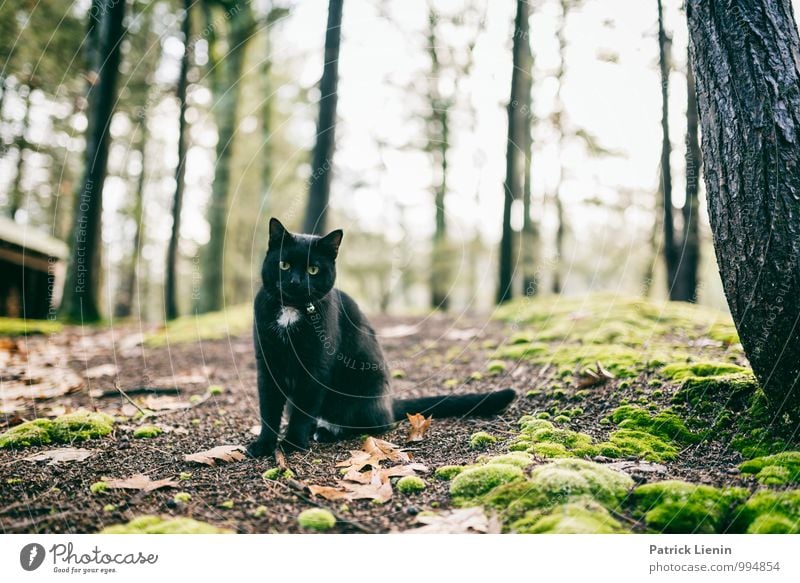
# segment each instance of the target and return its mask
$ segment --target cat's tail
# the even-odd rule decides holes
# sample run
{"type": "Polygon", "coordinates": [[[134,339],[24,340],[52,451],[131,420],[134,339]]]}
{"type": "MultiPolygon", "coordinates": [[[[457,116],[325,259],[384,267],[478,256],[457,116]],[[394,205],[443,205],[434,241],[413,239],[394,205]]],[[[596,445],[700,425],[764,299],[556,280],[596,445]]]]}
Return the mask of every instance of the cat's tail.
{"type": "Polygon", "coordinates": [[[393,414],[395,422],[405,419],[407,414],[413,414],[417,413],[438,418],[446,417],[491,415],[499,412],[506,408],[514,399],[517,395],[515,389],[508,388],[483,394],[478,393],[461,395],[432,396],[419,398],[399,399],[393,400],[393,414]]]}

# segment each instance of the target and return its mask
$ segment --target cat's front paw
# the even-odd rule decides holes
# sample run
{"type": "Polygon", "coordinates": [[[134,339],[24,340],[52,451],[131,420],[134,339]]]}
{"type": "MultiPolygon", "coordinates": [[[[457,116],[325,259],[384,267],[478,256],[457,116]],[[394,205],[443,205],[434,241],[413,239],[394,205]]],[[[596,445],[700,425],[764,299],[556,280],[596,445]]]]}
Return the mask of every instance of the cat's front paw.
{"type": "Polygon", "coordinates": [[[284,453],[288,454],[294,452],[305,452],[309,451],[308,440],[292,439],[288,437],[281,441],[280,448],[284,453]]]}
{"type": "Polygon", "coordinates": [[[246,454],[250,457],[255,458],[269,456],[275,453],[276,446],[276,442],[272,440],[263,440],[259,438],[248,445],[246,449],[246,454]]]}

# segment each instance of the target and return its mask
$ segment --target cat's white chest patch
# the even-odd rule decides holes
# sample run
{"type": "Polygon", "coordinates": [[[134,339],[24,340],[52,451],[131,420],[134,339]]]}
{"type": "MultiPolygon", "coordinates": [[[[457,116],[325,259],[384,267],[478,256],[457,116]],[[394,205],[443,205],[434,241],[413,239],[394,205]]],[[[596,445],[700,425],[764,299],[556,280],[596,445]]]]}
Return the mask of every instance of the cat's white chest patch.
{"type": "Polygon", "coordinates": [[[279,313],[277,320],[277,325],[282,328],[286,329],[288,328],[300,320],[301,314],[299,310],[293,307],[288,306],[284,306],[279,313]]]}

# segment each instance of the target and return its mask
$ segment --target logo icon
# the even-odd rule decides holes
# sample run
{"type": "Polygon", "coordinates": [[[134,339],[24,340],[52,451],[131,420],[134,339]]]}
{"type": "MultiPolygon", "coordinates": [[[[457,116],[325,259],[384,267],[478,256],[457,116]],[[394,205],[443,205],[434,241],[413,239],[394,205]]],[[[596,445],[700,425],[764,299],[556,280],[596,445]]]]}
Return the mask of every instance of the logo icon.
{"type": "Polygon", "coordinates": [[[43,546],[37,543],[30,543],[25,545],[20,552],[20,563],[23,569],[27,571],[33,571],[40,567],[45,558],[45,550],[43,546]]]}

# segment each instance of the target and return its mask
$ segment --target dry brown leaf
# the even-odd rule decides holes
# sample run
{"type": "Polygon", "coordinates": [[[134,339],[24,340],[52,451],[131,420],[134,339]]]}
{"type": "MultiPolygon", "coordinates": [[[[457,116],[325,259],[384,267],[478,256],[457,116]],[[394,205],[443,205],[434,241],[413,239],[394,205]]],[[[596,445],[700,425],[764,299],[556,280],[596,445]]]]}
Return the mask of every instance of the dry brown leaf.
{"type": "Polygon", "coordinates": [[[454,534],[477,533],[497,534],[501,532],[501,525],[496,516],[487,516],[481,507],[471,507],[469,508],[459,509],[436,515],[425,515],[417,517],[417,522],[425,524],[424,526],[403,531],[403,533],[420,534],[454,534]]]}
{"type": "Polygon", "coordinates": [[[611,372],[604,368],[599,361],[595,364],[595,369],[585,369],[578,380],[577,385],[579,389],[587,388],[604,384],[609,380],[616,378],[611,372]]]}
{"type": "Polygon", "coordinates": [[[121,479],[114,479],[102,478],[109,488],[116,489],[129,489],[140,490],[144,492],[149,492],[158,489],[168,487],[179,487],[178,482],[170,479],[165,479],[153,481],[147,476],[143,474],[137,474],[127,478],[121,479]]]}
{"type": "Polygon", "coordinates": [[[230,462],[239,461],[245,459],[242,446],[236,445],[222,445],[203,451],[192,454],[188,454],[184,456],[185,461],[194,462],[214,466],[218,461],[225,462],[230,462]]]}
{"type": "Polygon", "coordinates": [[[353,470],[359,471],[365,467],[369,466],[373,468],[378,468],[381,462],[386,460],[405,463],[410,461],[410,455],[402,451],[394,444],[372,437],[366,438],[360,451],[350,450],[351,457],[344,461],[337,463],[337,467],[347,467],[348,471],[353,470]]]}
{"type": "Polygon", "coordinates": [[[319,496],[329,500],[351,499],[348,491],[341,487],[309,485],[308,488],[312,495],[319,496]]]}
{"type": "Polygon", "coordinates": [[[363,484],[370,483],[376,470],[382,482],[386,481],[393,477],[400,477],[414,475],[418,472],[423,474],[428,472],[428,467],[420,463],[413,463],[406,465],[400,465],[387,468],[362,472],[351,469],[344,475],[343,480],[351,481],[363,484]]]}
{"type": "Polygon", "coordinates": [[[178,374],[165,377],[160,377],[154,380],[152,384],[159,385],[176,386],[190,384],[204,384],[208,383],[208,377],[200,374],[178,374]]]}
{"type": "Polygon", "coordinates": [[[328,500],[338,500],[373,499],[385,502],[391,499],[393,493],[390,481],[382,478],[377,470],[373,470],[370,474],[367,483],[360,483],[348,481],[338,481],[336,487],[308,485],[309,491],[314,495],[320,496],[328,500]]]}
{"type": "Polygon", "coordinates": [[[116,376],[118,373],[118,366],[112,363],[107,363],[90,368],[84,371],[83,376],[88,379],[94,379],[109,376],[116,376]]]}
{"type": "Polygon", "coordinates": [[[48,465],[53,465],[64,462],[77,461],[82,461],[90,457],[96,453],[96,450],[92,450],[77,448],[59,448],[48,450],[29,457],[23,458],[26,461],[49,461],[48,465]]]}
{"type": "Polygon", "coordinates": [[[411,425],[407,439],[408,442],[415,442],[424,440],[432,422],[432,416],[426,417],[419,413],[414,414],[407,414],[408,420],[411,425]]]}
{"type": "Polygon", "coordinates": [[[191,408],[192,404],[190,402],[177,399],[173,397],[165,396],[149,396],[144,399],[144,407],[153,411],[162,410],[175,410],[191,408]]]}

